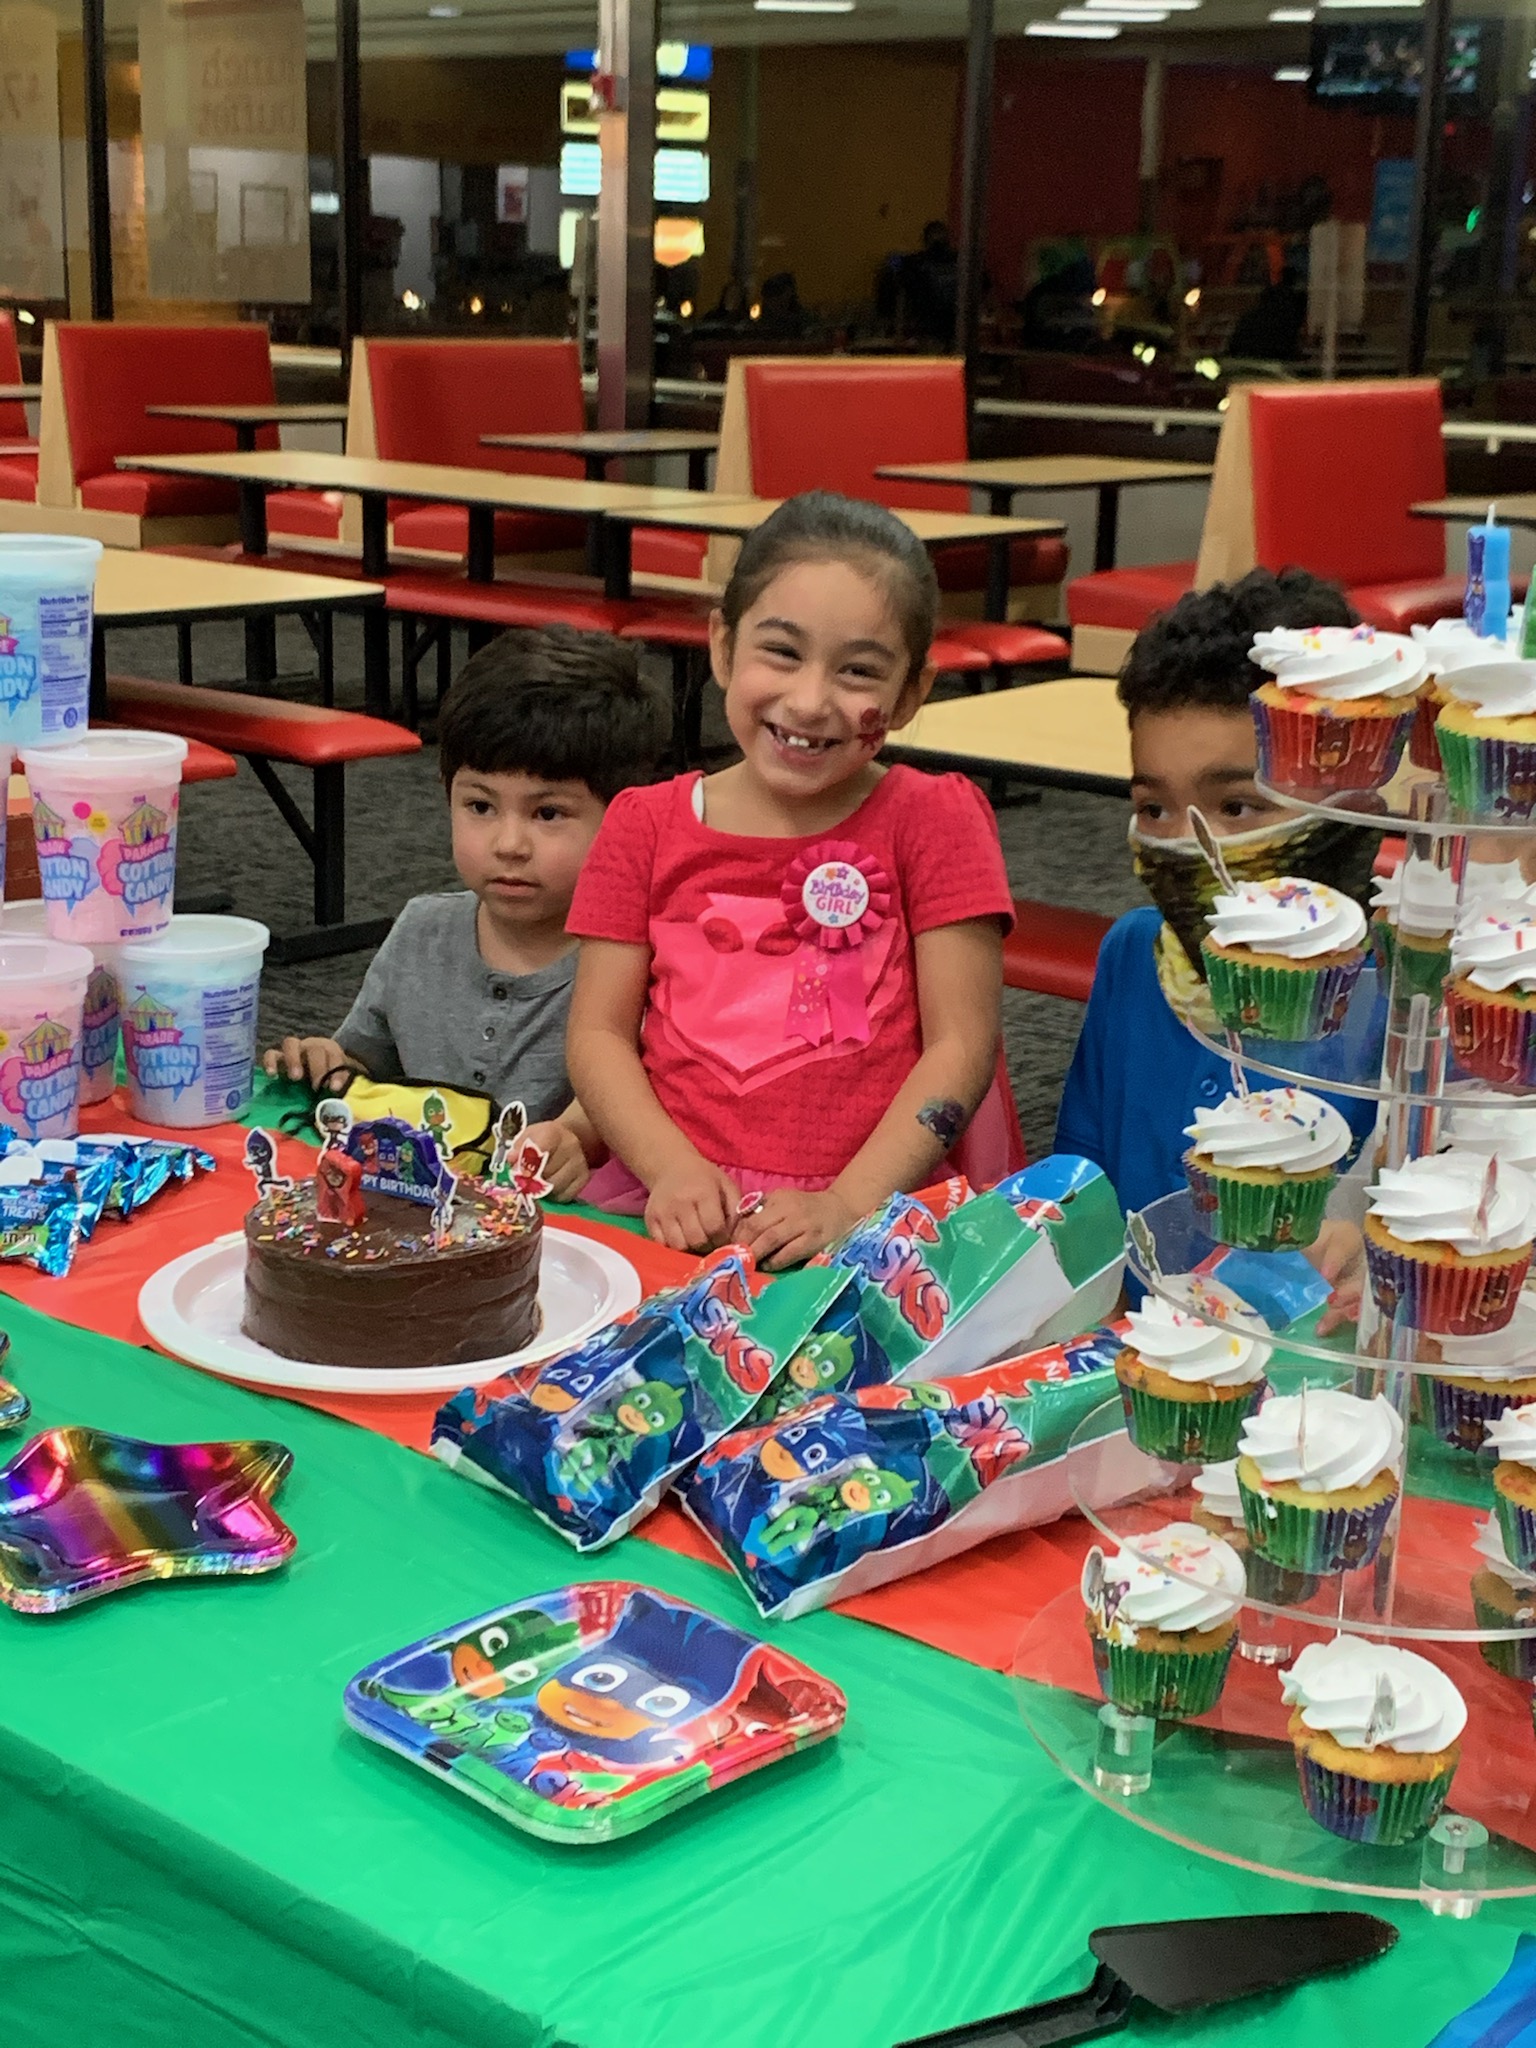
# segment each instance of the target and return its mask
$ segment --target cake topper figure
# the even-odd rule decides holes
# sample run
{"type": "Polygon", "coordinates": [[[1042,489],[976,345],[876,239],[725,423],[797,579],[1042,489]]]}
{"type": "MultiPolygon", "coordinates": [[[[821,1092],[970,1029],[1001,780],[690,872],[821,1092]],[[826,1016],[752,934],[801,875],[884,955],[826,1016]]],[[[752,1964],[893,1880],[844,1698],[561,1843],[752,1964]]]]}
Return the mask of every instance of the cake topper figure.
{"type": "Polygon", "coordinates": [[[337,1145],[328,1143],[319,1156],[315,1176],[315,1207],[317,1217],[324,1221],[342,1224],[349,1229],[357,1229],[366,1222],[367,1209],[362,1186],[364,1169],[362,1161],[337,1145]]]}
{"type": "Polygon", "coordinates": [[[519,1101],[508,1102],[499,1114],[494,1129],[494,1145],[487,1176],[494,1185],[509,1185],[512,1150],[527,1128],[526,1106],[519,1101]]]}
{"type": "Polygon", "coordinates": [[[276,1145],[271,1133],[259,1128],[253,1128],[248,1133],[243,1156],[243,1165],[255,1177],[258,1199],[272,1192],[291,1189],[293,1183],[291,1177],[279,1175],[276,1171],[276,1145]]]}
{"type": "Polygon", "coordinates": [[[431,1232],[434,1248],[441,1249],[451,1241],[454,1204],[458,1182],[457,1177],[443,1162],[440,1166],[431,1217],[431,1232]]]}
{"type": "Polygon", "coordinates": [[[434,1089],[424,1098],[422,1106],[423,1126],[445,1158],[452,1151],[449,1110],[444,1097],[434,1089]]]}
{"type": "Polygon", "coordinates": [[[345,1145],[354,1125],[353,1113],[347,1104],[339,1098],[326,1098],[317,1104],[314,1117],[315,1125],[321,1137],[324,1150],[345,1145]]]}
{"type": "Polygon", "coordinates": [[[552,1184],[547,1177],[548,1154],[534,1142],[525,1138],[515,1158],[507,1169],[504,1183],[514,1191],[524,1214],[531,1217],[536,1211],[536,1201],[551,1194],[552,1184]]]}

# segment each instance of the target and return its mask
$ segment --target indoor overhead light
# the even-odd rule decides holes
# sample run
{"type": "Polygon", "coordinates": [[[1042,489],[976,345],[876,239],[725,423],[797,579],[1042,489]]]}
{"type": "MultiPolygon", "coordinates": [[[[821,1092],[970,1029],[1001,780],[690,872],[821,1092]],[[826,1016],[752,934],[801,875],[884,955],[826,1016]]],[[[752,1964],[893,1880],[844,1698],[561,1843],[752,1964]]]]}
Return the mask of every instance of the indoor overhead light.
{"type": "Polygon", "coordinates": [[[1272,23],[1292,23],[1299,24],[1312,22],[1315,17],[1315,10],[1309,7],[1301,8],[1287,8],[1283,7],[1269,11],[1268,20],[1272,23]]]}
{"type": "Polygon", "coordinates": [[[1385,11],[1418,11],[1422,5],[1422,0],[1320,0],[1321,7],[1328,10],[1357,9],[1369,8],[1377,12],[1385,11]]]}
{"type": "Polygon", "coordinates": [[[1310,66],[1293,65],[1278,67],[1273,74],[1275,82],[1306,83],[1311,78],[1310,66]]]}
{"type": "Polygon", "coordinates": [[[455,19],[460,17],[462,10],[459,6],[448,4],[433,4],[428,7],[427,12],[429,18],[438,19],[455,19]]]}
{"type": "Polygon", "coordinates": [[[1161,13],[1195,11],[1201,4],[1201,0],[1083,0],[1088,11],[1102,14],[1111,12],[1161,13]]]}
{"type": "Polygon", "coordinates": [[[846,14],[854,11],[855,0],[754,0],[755,11],[777,13],[820,14],[846,14]]]}
{"type": "Polygon", "coordinates": [[[1110,22],[1089,20],[1081,22],[1049,21],[1036,21],[1026,24],[1025,36],[1088,40],[1109,40],[1118,37],[1121,32],[1119,26],[1110,22]]]}
{"type": "Polygon", "coordinates": [[[1167,12],[1160,7],[1134,8],[1122,6],[1103,6],[1090,11],[1086,8],[1063,7],[1057,17],[1064,22],[1116,22],[1128,24],[1155,24],[1168,18],[1167,12]]]}

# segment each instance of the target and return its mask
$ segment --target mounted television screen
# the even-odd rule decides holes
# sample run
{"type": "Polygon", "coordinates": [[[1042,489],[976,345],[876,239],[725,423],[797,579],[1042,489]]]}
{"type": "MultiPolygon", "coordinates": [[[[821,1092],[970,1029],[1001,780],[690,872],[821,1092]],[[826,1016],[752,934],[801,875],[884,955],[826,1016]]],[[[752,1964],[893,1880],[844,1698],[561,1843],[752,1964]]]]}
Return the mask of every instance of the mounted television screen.
{"type": "MultiPolygon", "coordinates": [[[[1423,32],[1421,23],[1398,20],[1319,23],[1312,29],[1310,94],[1327,104],[1362,107],[1374,112],[1412,111],[1417,105],[1423,77],[1423,32]]],[[[1451,23],[1445,85],[1448,108],[1467,112],[1478,101],[1485,78],[1491,83],[1496,67],[1493,45],[1497,23],[1468,20],[1451,23]]]]}

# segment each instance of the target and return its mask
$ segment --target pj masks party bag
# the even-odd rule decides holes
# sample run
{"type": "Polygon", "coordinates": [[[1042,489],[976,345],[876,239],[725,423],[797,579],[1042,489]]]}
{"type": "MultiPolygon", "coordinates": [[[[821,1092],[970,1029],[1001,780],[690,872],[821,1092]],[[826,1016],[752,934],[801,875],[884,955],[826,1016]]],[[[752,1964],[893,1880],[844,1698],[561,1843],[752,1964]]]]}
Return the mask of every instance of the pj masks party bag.
{"type": "Polygon", "coordinates": [[[966,1371],[1019,1351],[1024,1344],[1082,1329],[1110,1311],[1119,1289],[1124,1225],[1114,1192],[1102,1169],[1085,1159],[1058,1154],[1027,1168],[986,1193],[958,1200],[953,1184],[918,1195],[898,1194],[820,1256],[852,1277],[850,1291],[833,1303],[771,1399],[792,1406],[796,1397],[918,1377],[929,1379],[966,1371]]]}
{"type": "Polygon", "coordinates": [[[840,1269],[809,1268],[760,1283],[746,1254],[729,1249],[714,1256],[689,1283],[650,1297],[627,1323],[609,1325],[569,1352],[478,1389],[466,1389],[444,1405],[434,1420],[432,1449],[446,1464],[483,1483],[513,1494],[583,1551],[597,1549],[625,1534],[655,1507],[666,1485],[704,1449],[740,1424],[848,1279],[840,1269]]]}
{"type": "MultiPolygon", "coordinates": [[[[910,1574],[1001,1533],[1057,1519],[1074,1505],[1064,1469],[1067,1441],[1092,1410],[1115,1399],[1114,1360],[1122,1347],[1124,1325],[1114,1325],[967,1375],[811,1395],[795,1412],[730,1434],[705,1455],[680,1489],[686,1510],[730,1561],[763,1616],[785,1619],[910,1574]]],[[[1131,1448],[1114,1407],[1101,1439],[1078,1474],[1098,1505],[1128,1497],[1145,1485],[1145,1463],[1131,1448]]]]}

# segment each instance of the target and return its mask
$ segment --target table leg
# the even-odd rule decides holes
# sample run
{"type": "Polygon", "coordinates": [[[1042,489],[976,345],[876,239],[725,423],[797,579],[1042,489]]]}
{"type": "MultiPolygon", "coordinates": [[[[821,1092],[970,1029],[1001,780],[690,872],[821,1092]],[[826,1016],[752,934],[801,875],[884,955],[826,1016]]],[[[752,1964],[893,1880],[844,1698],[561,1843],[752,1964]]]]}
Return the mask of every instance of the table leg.
{"type": "Polygon", "coordinates": [[[276,620],[269,614],[255,617],[247,617],[244,622],[245,662],[246,680],[254,684],[269,685],[277,674],[276,653],[276,620]]]}
{"type": "Polygon", "coordinates": [[[366,607],[362,614],[364,650],[364,709],[369,715],[388,719],[392,714],[389,638],[389,614],[381,601],[366,607]]]}
{"type": "Polygon", "coordinates": [[[492,583],[495,577],[494,508],[490,506],[472,505],[468,509],[468,543],[466,569],[469,581],[492,583]]]}
{"type": "Polygon", "coordinates": [[[709,451],[701,449],[689,451],[687,459],[688,489],[692,491],[704,491],[707,487],[707,464],[709,451]]]}
{"type": "Polygon", "coordinates": [[[98,618],[93,624],[88,693],[88,706],[89,722],[95,724],[106,719],[108,715],[106,662],[104,628],[98,618]]]}
{"type": "Polygon", "coordinates": [[[599,518],[596,523],[599,536],[598,544],[604,567],[605,594],[609,599],[628,600],[632,593],[631,566],[632,528],[626,521],[599,518]]]}
{"type": "Polygon", "coordinates": [[[266,487],[263,483],[242,481],[238,486],[242,551],[249,555],[265,555],[268,550],[268,539],[266,509],[266,487]]]}
{"type": "Polygon", "coordinates": [[[1098,514],[1096,527],[1094,567],[1096,572],[1113,569],[1116,561],[1120,485],[1111,483],[1100,485],[1098,495],[1098,514]]]}
{"type": "Polygon", "coordinates": [[[235,435],[237,452],[256,452],[258,426],[253,422],[233,422],[235,435]]]}
{"type": "Polygon", "coordinates": [[[588,452],[584,457],[585,480],[589,482],[602,482],[606,480],[606,474],[608,458],[604,455],[600,455],[588,452]]]}
{"type": "Polygon", "coordinates": [[[1012,515],[1014,491],[1011,485],[986,485],[989,515],[996,517],[1008,517],[1012,515]]]}
{"type": "Polygon", "coordinates": [[[362,573],[366,579],[381,580],[387,576],[389,564],[388,533],[388,501],[384,493],[366,492],[361,495],[362,527],[362,573]]]}
{"type": "Polygon", "coordinates": [[[1009,600],[1011,535],[988,540],[987,582],[985,600],[985,617],[990,621],[1007,621],[1009,600]]]}

